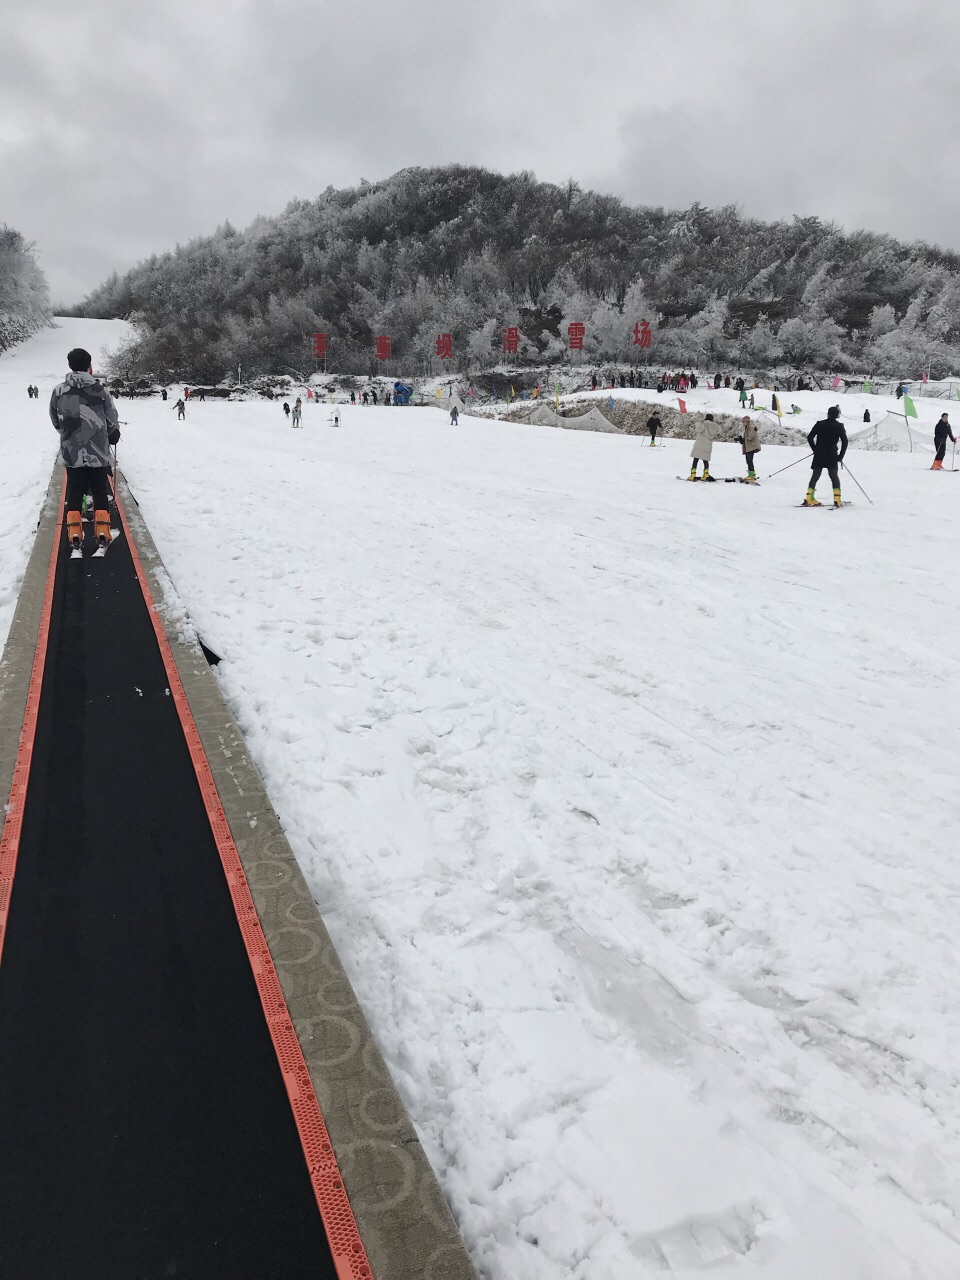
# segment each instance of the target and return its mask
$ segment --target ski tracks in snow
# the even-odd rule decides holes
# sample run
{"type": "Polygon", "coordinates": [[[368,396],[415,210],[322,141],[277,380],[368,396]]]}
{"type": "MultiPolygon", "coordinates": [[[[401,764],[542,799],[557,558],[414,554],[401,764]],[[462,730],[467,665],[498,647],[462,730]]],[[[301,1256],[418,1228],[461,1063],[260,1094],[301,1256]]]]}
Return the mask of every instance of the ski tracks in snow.
{"type": "Polygon", "coordinates": [[[928,526],[877,514],[868,529],[798,523],[775,488],[673,486],[676,459],[637,455],[637,441],[484,423],[449,433],[435,412],[345,411],[342,433],[286,436],[268,406],[214,406],[156,439],[148,404],[128,448],[128,475],[197,627],[225,660],[217,670],[483,1274],[497,1279],[741,1274],[743,1263],[774,1280],[943,1278],[956,1273],[960,1105],[952,1068],[960,1045],[952,907],[960,890],[940,822],[959,815],[946,787],[957,733],[944,714],[940,628],[957,620],[927,562],[928,526]],[[163,474],[162,458],[186,431],[202,470],[218,476],[216,489],[163,474]],[[931,818],[929,795],[942,794],[943,814],[931,818]]]}

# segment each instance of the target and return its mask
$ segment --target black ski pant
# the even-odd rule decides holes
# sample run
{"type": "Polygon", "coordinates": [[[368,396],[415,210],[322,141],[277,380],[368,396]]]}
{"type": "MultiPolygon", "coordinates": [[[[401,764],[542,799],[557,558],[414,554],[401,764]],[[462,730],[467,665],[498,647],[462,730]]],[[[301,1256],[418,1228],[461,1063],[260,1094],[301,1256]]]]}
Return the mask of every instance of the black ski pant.
{"type": "Polygon", "coordinates": [[[651,439],[651,443],[654,444],[656,443],[657,429],[656,427],[652,427],[648,429],[651,439]]]}
{"type": "Polygon", "coordinates": [[[754,461],[757,450],[753,450],[751,451],[746,451],[745,456],[747,464],[748,473],[755,473],[754,461]]]}
{"type": "Polygon", "coordinates": [[[108,490],[107,485],[108,471],[106,467],[84,467],[66,468],[67,479],[65,509],[69,512],[81,510],[84,496],[89,491],[93,497],[95,510],[108,510],[108,490]]]}
{"type": "Polygon", "coordinates": [[[815,460],[813,466],[809,488],[814,490],[824,470],[827,470],[834,489],[840,490],[839,465],[838,460],[822,461],[815,460]]]}
{"type": "Polygon", "coordinates": [[[936,460],[942,463],[944,461],[945,457],[947,442],[946,438],[945,438],[936,445],[936,460]]]}

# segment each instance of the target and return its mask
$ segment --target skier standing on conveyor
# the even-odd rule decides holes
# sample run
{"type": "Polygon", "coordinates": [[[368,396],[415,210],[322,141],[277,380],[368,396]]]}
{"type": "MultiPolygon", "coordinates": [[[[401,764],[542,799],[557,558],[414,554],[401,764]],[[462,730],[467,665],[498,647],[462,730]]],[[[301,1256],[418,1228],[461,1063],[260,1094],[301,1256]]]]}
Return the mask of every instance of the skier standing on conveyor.
{"type": "Polygon", "coordinates": [[[829,408],[827,418],[816,423],[807,438],[813,453],[813,467],[810,481],[803,505],[809,507],[823,505],[815,499],[815,489],[824,469],[828,471],[833,487],[835,508],[842,506],[839,472],[848,444],[845,428],[839,419],[841,411],[838,405],[829,408]]]}
{"type": "Polygon", "coordinates": [[[936,456],[931,469],[942,470],[948,437],[955,444],[956,438],[953,433],[948,418],[948,414],[944,412],[936,425],[934,435],[934,441],[936,448],[936,456]]]}
{"type": "Polygon", "coordinates": [[[110,446],[119,440],[118,414],[112,398],[92,372],[92,357],[85,349],[75,348],[67,356],[70,373],[52,394],[49,408],[51,420],[61,439],[61,456],[67,471],[66,500],[66,528],[68,541],[77,556],[81,553],[83,539],[81,509],[88,487],[94,499],[95,536],[100,549],[104,551],[111,541],[107,486],[107,474],[111,463],[110,446]]]}

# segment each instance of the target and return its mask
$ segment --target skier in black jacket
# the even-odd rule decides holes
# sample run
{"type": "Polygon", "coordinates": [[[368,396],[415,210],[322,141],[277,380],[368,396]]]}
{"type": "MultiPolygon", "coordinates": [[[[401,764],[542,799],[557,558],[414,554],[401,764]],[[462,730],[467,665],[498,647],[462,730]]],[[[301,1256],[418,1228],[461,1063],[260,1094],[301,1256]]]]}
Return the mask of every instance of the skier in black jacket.
{"type": "Polygon", "coordinates": [[[840,408],[835,406],[828,409],[827,418],[816,423],[807,438],[813,453],[813,467],[810,481],[803,506],[821,506],[815,497],[815,489],[824,469],[828,471],[833,487],[835,508],[842,506],[839,472],[848,444],[845,428],[840,421],[840,408]]]}
{"type": "Polygon", "coordinates": [[[657,432],[661,429],[662,425],[661,421],[658,415],[654,414],[648,418],[646,425],[650,436],[650,447],[656,446],[656,438],[657,432]]]}
{"type": "Polygon", "coordinates": [[[950,426],[947,413],[944,413],[936,425],[934,433],[934,441],[936,448],[936,455],[931,469],[942,470],[942,466],[945,455],[947,439],[956,444],[956,439],[950,426]]]}

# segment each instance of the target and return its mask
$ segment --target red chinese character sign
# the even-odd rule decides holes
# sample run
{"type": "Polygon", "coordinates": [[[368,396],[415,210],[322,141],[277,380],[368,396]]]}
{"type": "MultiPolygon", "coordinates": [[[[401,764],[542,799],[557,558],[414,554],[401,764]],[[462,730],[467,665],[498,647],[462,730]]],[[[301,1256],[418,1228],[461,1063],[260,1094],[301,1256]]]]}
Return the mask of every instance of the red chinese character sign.
{"type": "Polygon", "coordinates": [[[382,362],[391,359],[391,340],[389,336],[380,335],[375,338],[375,350],[377,360],[382,362]]]}
{"type": "Polygon", "coordinates": [[[519,329],[515,326],[511,326],[503,329],[503,354],[517,354],[519,345],[519,329]]]}
{"type": "Polygon", "coordinates": [[[572,322],[568,327],[568,340],[570,350],[582,351],[585,332],[585,325],[581,322],[572,322]]]}
{"type": "Polygon", "coordinates": [[[447,359],[451,358],[453,354],[452,347],[452,335],[449,333],[438,334],[436,341],[436,355],[441,359],[447,359]]]}
{"type": "Polygon", "coordinates": [[[327,355],[329,338],[328,333],[316,333],[313,335],[314,345],[314,354],[317,359],[325,359],[327,355]]]}
{"type": "Polygon", "coordinates": [[[646,349],[652,347],[652,333],[650,323],[645,320],[635,324],[633,334],[633,345],[646,349]]]}

